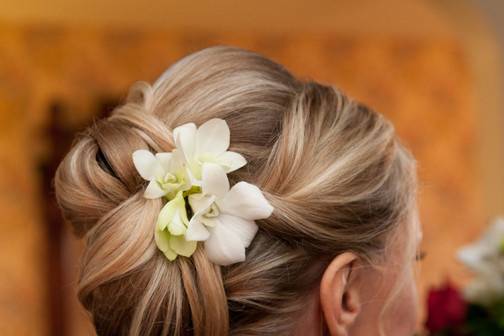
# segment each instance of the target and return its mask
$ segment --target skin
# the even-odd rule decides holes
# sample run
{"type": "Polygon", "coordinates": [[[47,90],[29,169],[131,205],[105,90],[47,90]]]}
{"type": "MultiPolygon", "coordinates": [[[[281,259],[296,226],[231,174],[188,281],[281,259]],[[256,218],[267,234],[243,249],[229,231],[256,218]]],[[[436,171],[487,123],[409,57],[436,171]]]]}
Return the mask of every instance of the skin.
{"type": "Polygon", "coordinates": [[[336,256],[325,270],[319,286],[315,288],[307,303],[307,306],[296,328],[295,336],[305,335],[358,336],[380,335],[397,336],[414,335],[417,322],[417,313],[418,302],[415,278],[415,257],[411,258],[408,252],[408,241],[414,241],[416,250],[421,240],[421,231],[416,210],[411,219],[397,230],[397,236],[392,240],[382,265],[371,266],[365,263],[355,254],[349,252],[336,256]],[[414,235],[414,240],[410,240],[408,235],[414,235]],[[385,304],[389,301],[384,311],[385,304]]]}

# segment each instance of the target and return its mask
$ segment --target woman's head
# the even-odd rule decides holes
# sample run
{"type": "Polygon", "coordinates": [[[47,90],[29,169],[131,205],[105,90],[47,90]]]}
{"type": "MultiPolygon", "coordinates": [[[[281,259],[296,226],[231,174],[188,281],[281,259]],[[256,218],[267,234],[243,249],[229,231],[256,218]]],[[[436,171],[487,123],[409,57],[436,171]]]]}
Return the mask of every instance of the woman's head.
{"type": "MultiPolygon", "coordinates": [[[[187,56],[168,69],[153,85],[140,81],[132,87],[125,104],[117,107],[109,118],[100,120],[81,134],[58,169],[55,179],[56,194],[64,216],[86,242],[79,283],[80,299],[91,315],[99,335],[273,335],[294,334],[308,327],[315,333],[324,325],[335,336],[345,331],[356,336],[382,327],[389,334],[405,335],[396,327],[390,328],[392,312],[414,301],[410,269],[417,233],[415,161],[397,139],[392,124],[379,114],[352,100],[333,87],[297,79],[279,65],[260,55],[236,48],[214,47],[187,56]],[[168,152],[173,149],[172,129],[189,121],[199,125],[212,118],[225,119],[231,131],[231,150],[243,154],[247,160],[246,166],[228,175],[231,182],[244,181],[257,185],[275,209],[269,218],[256,221],[260,229],[247,251],[246,261],[221,268],[209,262],[200,246],[190,258],[180,257],[171,263],[156,247],[153,230],[163,202],[142,197],[145,184],[134,168],[130,155],[139,148],[168,152]]],[[[413,311],[407,314],[403,331],[410,327],[413,311]]]]}

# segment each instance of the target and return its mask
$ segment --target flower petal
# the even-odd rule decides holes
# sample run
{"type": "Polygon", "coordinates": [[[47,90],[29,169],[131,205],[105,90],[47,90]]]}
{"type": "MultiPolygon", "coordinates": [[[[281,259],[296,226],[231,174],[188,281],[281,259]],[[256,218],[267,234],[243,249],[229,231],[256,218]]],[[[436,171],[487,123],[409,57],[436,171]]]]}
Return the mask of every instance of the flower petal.
{"type": "Polygon", "coordinates": [[[163,153],[157,153],[156,152],[155,157],[159,163],[163,168],[164,172],[170,172],[172,171],[171,166],[172,168],[171,164],[173,156],[174,156],[173,153],[165,152],[161,152],[163,153]]]}
{"type": "Polygon", "coordinates": [[[187,228],[183,221],[183,215],[181,209],[177,208],[173,217],[171,221],[169,222],[168,227],[169,232],[173,235],[181,235],[185,233],[187,228]]]}
{"type": "Polygon", "coordinates": [[[196,194],[191,194],[188,196],[188,200],[192,210],[193,210],[194,214],[194,215],[198,215],[201,213],[206,211],[211,205],[214,201],[215,200],[215,196],[211,195],[206,195],[202,193],[194,193],[196,194]]]}
{"type": "Polygon", "coordinates": [[[177,127],[173,130],[173,135],[177,148],[182,151],[182,153],[187,161],[191,161],[195,153],[196,133],[197,129],[195,124],[191,122],[181,125],[177,127]]]}
{"type": "Polygon", "coordinates": [[[156,244],[161,251],[166,251],[164,250],[170,249],[169,244],[169,239],[170,235],[168,231],[162,230],[157,229],[156,231],[155,229],[155,240],[156,244]]]}
{"type": "Polygon", "coordinates": [[[150,199],[155,199],[161,197],[165,195],[165,191],[160,187],[158,182],[155,180],[151,180],[148,185],[144,193],[144,197],[150,199]]]}
{"type": "Polygon", "coordinates": [[[158,216],[157,222],[157,226],[159,230],[163,230],[170,225],[173,220],[175,216],[184,224],[188,222],[187,217],[185,206],[185,201],[183,197],[183,191],[179,191],[174,198],[165,204],[161,210],[158,216]]]}
{"type": "Polygon", "coordinates": [[[266,199],[259,188],[252,184],[242,181],[240,181],[234,185],[226,195],[221,199],[217,199],[216,202],[221,212],[252,220],[266,218],[270,216],[273,211],[273,207],[271,205],[266,199]]]}
{"type": "Polygon", "coordinates": [[[229,183],[228,178],[225,172],[220,165],[213,163],[207,163],[209,162],[203,164],[202,173],[202,190],[204,194],[214,195],[218,197],[223,197],[229,190],[229,183]]]}
{"type": "Polygon", "coordinates": [[[222,214],[218,217],[221,224],[219,225],[223,226],[232,231],[240,238],[244,246],[248,247],[258,231],[258,227],[256,223],[252,220],[243,219],[243,218],[226,214],[222,214]]]}
{"type": "Polygon", "coordinates": [[[245,248],[240,238],[236,233],[220,223],[210,230],[210,237],[204,242],[206,254],[209,260],[220,265],[228,265],[245,260],[245,248]]]}
{"type": "Polygon", "coordinates": [[[172,220],[176,210],[175,199],[166,203],[162,208],[159,214],[158,215],[157,222],[157,226],[156,226],[158,230],[165,230],[166,228],[172,220]]]}
{"type": "Polygon", "coordinates": [[[484,266],[482,262],[484,257],[488,255],[488,247],[481,245],[476,244],[472,244],[459,249],[458,253],[458,259],[464,264],[468,267],[477,272],[481,270],[484,266]]]}
{"type": "Polygon", "coordinates": [[[483,245],[492,250],[499,254],[499,249],[501,248],[504,237],[504,218],[496,218],[487,230],[479,241],[479,244],[483,245]]]}
{"type": "Polygon", "coordinates": [[[225,152],[228,148],[230,144],[230,131],[228,126],[225,120],[218,118],[214,118],[209,120],[204,123],[198,128],[196,136],[196,152],[199,156],[199,154],[210,153],[219,154],[225,152]]]}
{"type": "Polygon", "coordinates": [[[142,149],[140,150],[136,150],[132,155],[134,165],[139,174],[146,180],[152,180],[164,174],[162,167],[155,157],[151,152],[147,150],[142,149]]]}
{"type": "Polygon", "coordinates": [[[173,171],[174,172],[184,168],[185,159],[184,155],[182,151],[178,149],[174,149],[172,152],[172,157],[170,163],[169,171],[173,171]]]}
{"type": "Polygon", "coordinates": [[[188,177],[190,184],[194,186],[201,186],[202,181],[196,177],[192,170],[188,167],[186,167],[186,173],[188,177]]]}
{"type": "Polygon", "coordinates": [[[238,169],[244,166],[247,162],[245,158],[240,154],[235,152],[229,151],[227,151],[217,156],[217,160],[227,173],[229,173],[238,169]]]}
{"type": "Polygon", "coordinates": [[[163,252],[163,253],[170,261],[174,261],[177,257],[178,255],[171,249],[168,250],[163,252]]]}
{"type": "Polygon", "coordinates": [[[207,240],[210,234],[209,231],[208,231],[200,220],[199,216],[193,216],[190,221],[186,233],[185,231],[185,236],[186,240],[202,241],[207,240]]]}
{"type": "Polygon", "coordinates": [[[157,246],[164,254],[170,261],[172,261],[176,259],[177,255],[172,249],[169,242],[170,241],[170,237],[171,235],[165,230],[156,230],[155,233],[155,241],[157,246]]]}
{"type": "Polygon", "coordinates": [[[200,220],[205,226],[210,227],[214,227],[218,224],[220,223],[218,217],[210,217],[202,216],[201,215],[200,220]]]}
{"type": "Polygon", "coordinates": [[[190,257],[194,252],[195,251],[197,246],[197,242],[195,241],[187,241],[182,235],[178,236],[172,235],[169,242],[170,246],[173,251],[178,254],[186,257],[190,257]]]}

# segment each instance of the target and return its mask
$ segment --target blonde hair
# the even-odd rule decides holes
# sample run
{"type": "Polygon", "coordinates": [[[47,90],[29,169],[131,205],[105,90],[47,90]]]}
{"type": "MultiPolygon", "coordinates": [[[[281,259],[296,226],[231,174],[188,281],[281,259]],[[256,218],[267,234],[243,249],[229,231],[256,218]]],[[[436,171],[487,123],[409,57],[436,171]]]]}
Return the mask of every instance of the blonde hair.
{"type": "Polygon", "coordinates": [[[86,248],[82,259],[79,293],[80,300],[90,313],[99,335],[276,335],[289,333],[308,293],[317,285],[328,262],[343,251],[352,251],[368,261],[383,254],[386,238],[409,215],[415,196],[415,162],[411,155],[400,143],[390,122],[364,105],[351,100],[334,87],[297,79],[281,66],[258,54],[233,47],[212,47],[189,55],[170,67],[152,86],[138,81],[131,89],[125,104],[117,107],[110,117],[98,121],[80,135],[58,169],[55,178],[56,195],[64,216],[70,222],[78,236],[86,238],[86,248]],[[231,131],[231,150],[242,153],[248,161],[247,165],[229,175],[231,182],[246,181],[259,186],[275,209],[269,218],[256,221],[260,229],[249,249],[244,262],[221,268],[209,262],[200,247],[191,258],[181,257],[170,263],[157,249],[153,238],[155,222],[163,202],[142,198],[144,183],[134,168],[131,155],[135,149],[146,148],[155,151],[170,151],[173,147],[171,129],[186,122],[200,124],[214,117],[226,119],[231,131]]]}

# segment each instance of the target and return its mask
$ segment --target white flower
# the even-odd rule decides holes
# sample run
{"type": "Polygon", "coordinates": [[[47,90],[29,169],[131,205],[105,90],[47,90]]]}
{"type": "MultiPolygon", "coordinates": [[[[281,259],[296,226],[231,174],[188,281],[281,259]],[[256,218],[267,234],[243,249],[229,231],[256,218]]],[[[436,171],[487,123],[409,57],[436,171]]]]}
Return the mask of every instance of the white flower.
{"type": "Polygon", "coordinates": [[[153,199],[166,196],[170,199],[174,197],[179,190],[187,190],[191,188],[190,179],[187,172],[182,155],[179,151],[175,150],[169,153],[158,153],[155,155],[147,150],[141,149],[134,152],[132,156],[134,165],[141,177],[150,182],[149,183],[144,193],[145,198],[153,199]]]}
{"type": "Polygon", "coordinates": [[[188,123],[177,127],[172,131],[176,147],[172,152],[154,154],[147,150],[138,150],[133,153],[133,163],[138,172],[149,183],[144,193],[145,197],[151,199],[165,197],[167,201],[159,213],[154,234],[156,245],[171,262],[179,255],[189,257],[196,251],[198,241],[204,241],[207,258],[218,265],[226,265],[245,260],[245,250],[250,244],[258,229],[255,220],[269,217],[274,209],[257,186],[241,181],[231,188],[226,174],[245,166],[246,160],[241,154],[227,150],[230,144],[230,131],[226,122],[222,119],[215,118],[204,123],[198,129],[194,123],[188,123]],[[186,197],[193,213],[189,221],[186,205],[186,197]]]}
{"type": "Polygon", "coordinates": [[[225,120],[217,118],[209,120],[201,125],[197,129],[195,123],[187,123],[177,127],[173,131],[173,135],[177,148],[182,152],[184,156],[193,180],[192,185],[200,185],[202,176],[202,167],[204,163],[214,163],[218,165],[227,173],[231,172],[240,168],[246,164],[246,160],[241,154],[227,150],[230,144],[230,130],[225,120]]]}
{"type": "Polygon", "coordinates": [[[274,209],[265,198],[260,189],[254,185],[243,181],[236,183],[230,190],[229,182],[225,173],[217,163],[207,163],[202,164],[202,192],[189,195],[189,203],[194,213],[190,221],[185,235],[187,240],[204,241],[206,254],[211,261],[220,265],[227,265],[245,260],[245,248],[249,246],[258,229],[254,220],[269,217],[274,209]]]}
{"type": "Polygon", "coordinates": [[[476,276],[473,282],[466,288],[465,293],[466,297],[471,301],[483,303],[488,303],[491,299],[504,294],[504,218],[497,218],[491,226],[483,235],[480,240],[459,250],[458,255],[459,260],[472,270],[476,276]]]}
{"type": "Polygon", "coordinates": [[[484,305],[488,305],[493,303],[497,299],[502,297],[503,292],[500,286],[495,286],[495,281],[482,276],[478,276],[470,283],[464,288],[463,292],[464,296],[469,302],[478,303],[484,305]]]}

